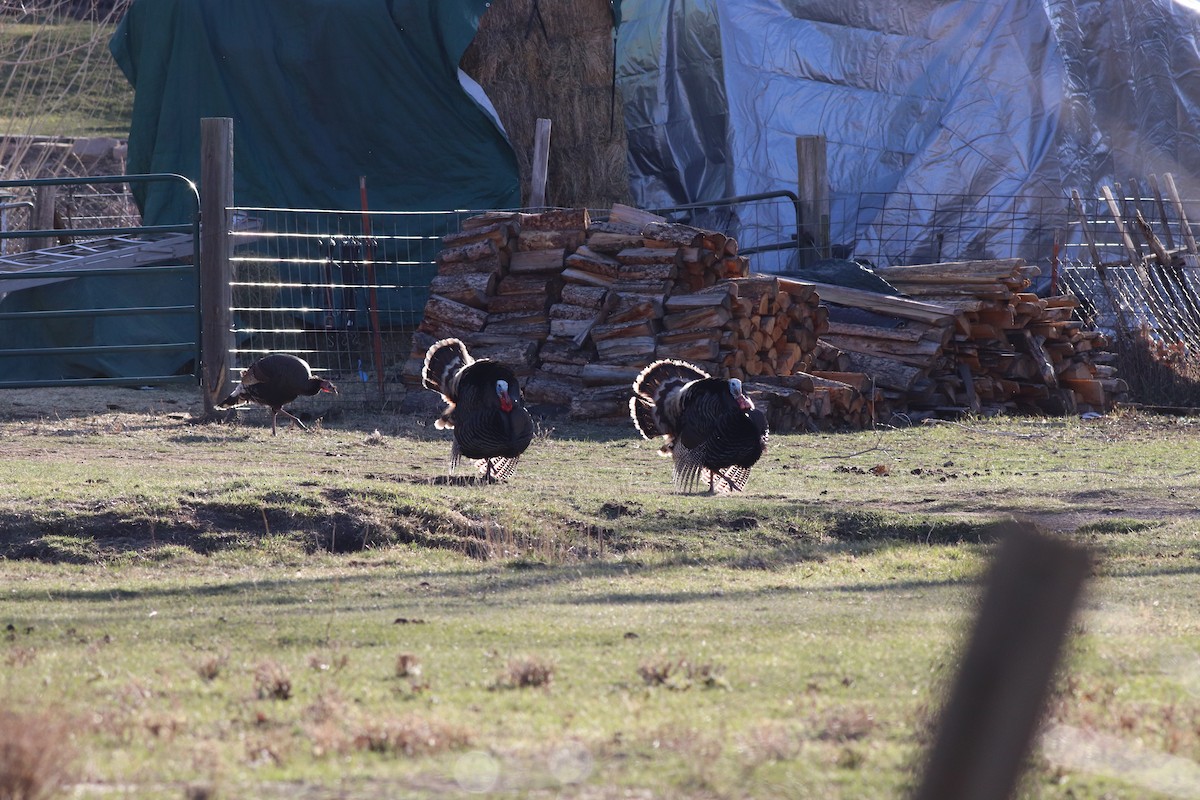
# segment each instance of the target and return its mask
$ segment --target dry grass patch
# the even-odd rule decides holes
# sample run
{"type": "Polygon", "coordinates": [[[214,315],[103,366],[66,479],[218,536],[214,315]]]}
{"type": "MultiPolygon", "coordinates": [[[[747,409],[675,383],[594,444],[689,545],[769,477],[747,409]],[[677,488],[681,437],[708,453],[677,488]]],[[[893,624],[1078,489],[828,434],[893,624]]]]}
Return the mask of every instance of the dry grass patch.
{"type": "Polygon", "coordinates": [[[467,729],[440,720],[414,714],[381,722],[372,722],[363,726],[352,740],[356,748],[382,754],[407,757],[428,756],[464,748],[472,744],[473,736],[467,729]]]}
{"type": "Polygon", "coordinates": [[[733,689],[724,675],[722,667],[708,662],[697,663],[685,658],[672,659],[667,657],[657,657],[641,663],[638,668],[637,672],[647,686],[660,687],[676,691],[683,691],[696,687],[710,689],[718,688],[728,690],[733,689]]]}
{"type": "Polygon", "coordinates": [[[289,700],[292,695],[292,683],[289,671],[281,664],[272,660],[267,660],[259,663],[255,670],[254,679],[256,696],[260,699],[289,700]]]}
{"type": "Polygon", "coordinates": [[[536,656],[519,656],[510,659],[506,666],[489,687],[494,690],[499,689],[548,688],[552,683],[555,672],[555,664],[536,656]]]}
{"type": "Polygon", "coordinates": [[[16,800],[40,800],[56,796],[73,778],[74,765],[77,755],[71,738],[75,726],[71,720],[54,712],[41,712],[26,714],[0,710],[0,797],[16,800]]]}

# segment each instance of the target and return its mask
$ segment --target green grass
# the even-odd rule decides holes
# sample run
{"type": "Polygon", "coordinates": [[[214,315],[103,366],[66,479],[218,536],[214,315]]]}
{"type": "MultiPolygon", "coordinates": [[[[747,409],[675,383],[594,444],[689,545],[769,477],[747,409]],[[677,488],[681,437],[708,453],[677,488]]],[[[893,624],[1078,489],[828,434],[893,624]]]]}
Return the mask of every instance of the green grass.
{"type": "Polygon", "coordinates": [[[0,134],[85,137],[90,136],[109,136],[121,138],[128,136],[134,92],[108,51],[108,45],[114,26],[81,21],[46,21],[35,23],[7,23],[0,26],[0,134]]]}
{"type": "MultiPolygon", "coordinates": [[[[1022,797],[1131,798],[1180,796],[1153,767],[1168,756],[1167,775],[1186,782],[1200,757],[1200,547],[1200,426],[1189,420],[1118,414],[1103,420],[992,420],[873,433],[776,436],[743,497],[678,496],[670,491],[669,464],[629,430],[548,421],[508,485],[479,485],[445,478],[446,436],[419,420],[389,413],[328,419],[313,431],[283,430],[273,440],[261,411],[247,410],[238,426],[189,425],[193,396],[111,389],[76,407],[69,392],[0,394],[0,588],[0,708],[67,721],[69,761],[45,768],[74,785],[117,791],[123,796],[338,797],[498,795],[891,798],[910,790],[995,542],[1015,515],[1091,547],[1097,560],[1047,720],[1055,737],[1034,753],[1022,797]],[[1123,747],[1123,772],[1087,759],[1098,740],[1123,747]]],[[[0,721],[0,737],[46,725],[0,721]]]]}

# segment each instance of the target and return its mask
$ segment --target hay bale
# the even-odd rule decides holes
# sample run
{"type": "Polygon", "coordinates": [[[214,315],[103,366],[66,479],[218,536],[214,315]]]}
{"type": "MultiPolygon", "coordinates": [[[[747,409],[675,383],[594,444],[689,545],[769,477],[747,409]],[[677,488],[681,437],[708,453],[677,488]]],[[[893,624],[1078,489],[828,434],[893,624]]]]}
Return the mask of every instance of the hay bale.
{"type": "Polygon", "coordinates": [[[535,14],[532,0],[514,0],[492,4],[481,20],[478,33],[462,59],[462,69],[481,84],[496,108],[518,157],[523,199],[528,202],[534,132],[538,117],[552,120],[547,203],[552,206],[606,208],[618,202],[630,203],[626,139],[620,94],[613,95],[613,42],[611,4],[602,0],[580,0],[574,3],[539,3],[545,34],[535,14]]]}

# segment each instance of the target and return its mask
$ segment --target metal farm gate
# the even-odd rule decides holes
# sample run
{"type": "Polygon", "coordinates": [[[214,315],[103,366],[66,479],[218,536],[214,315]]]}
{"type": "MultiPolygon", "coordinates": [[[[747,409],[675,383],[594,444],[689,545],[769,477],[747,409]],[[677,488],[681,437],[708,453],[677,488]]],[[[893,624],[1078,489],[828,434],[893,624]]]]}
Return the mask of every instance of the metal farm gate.
{"type": "Polygon", "coordinates": [[[0,181],[4,225],[0,225],[0,388],[102,385],[146,385],[196,382],[200,365],[200,317],[198,301],[199,197],[195,184],[176,173],[140,175],[33,179],[0,181]],[[184,224],[144,226],[130,208],[128,194],[107,192],[105,188],[162,182],[179,187],[193,207],[192,220],[184,224]],[[65,218],[89,227],[65,229],[65,218]],[[70,203],[55,201],[69,195],[70,203]],[[72,213],[61,213],[69,205],[72,213]]]}

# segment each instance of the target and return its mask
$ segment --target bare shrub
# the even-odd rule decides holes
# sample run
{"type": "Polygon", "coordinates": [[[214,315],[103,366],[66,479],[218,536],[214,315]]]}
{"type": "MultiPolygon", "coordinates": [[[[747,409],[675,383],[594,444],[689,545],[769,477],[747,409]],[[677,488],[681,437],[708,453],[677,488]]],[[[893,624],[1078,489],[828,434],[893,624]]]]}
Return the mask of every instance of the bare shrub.
{"type": "Polygon", "coordinates": [[[657,657],[639,664],[638,673],[647,686],[667,688],[671,690],[682,691],[694,687],[731,689],[730,684],[723,674],[723,669],[719,666],[709,663],[693,663],[685,658],[675,659],[664,657],[657,657]]]}
{"type": "Polygon", "coordinates": [[[419,659],[416,655],[409,653],[402,653],[397,656],[395,668],[396,677],[401,678],[415,678],[421,676],[422,668],[419,659]]]}
{"type": "Polygon", "coordinates": [[[198,675],[204,680],[210,682],[216,679],[219,675],[227,660],[225,656],[210,654],[203,655],[195,666],[198,675]]]}
{"type": "Polygon", "coordinates": [[[490,688],[497,689],[546,688],[551,685],[555,670],[555,665],[535,656],[521,656],[510,659],[504,670],[497,677],[490,688]]]}
{"type": "Polygon", "coordinates": [[[354,738],[354,745],[360,749],[383,754],[412,757],[432,755],[465,747],[471,744],[472,736],[466,729],[446,722],[417,715],[411,715],[401,718],[364,725],[354,738]]]}
{"type": "Polygon", "coordinates": [[[71,737],[73,725],[70,720],[54,712],[41,712],[24,714],[0,709],[0,797],[18,800],[40,800],[56,796],[65,784],[71,782],[76,753],[71,737]]]}
{"type": "Polygon", "coordinates": [[[264,699],[287,700],[292,696],[292,684],[289,672],[285,667],[277,662],[269,660],[260,663],[256,669],[254,678],[257,698],[264,699]]]}

